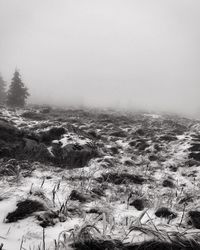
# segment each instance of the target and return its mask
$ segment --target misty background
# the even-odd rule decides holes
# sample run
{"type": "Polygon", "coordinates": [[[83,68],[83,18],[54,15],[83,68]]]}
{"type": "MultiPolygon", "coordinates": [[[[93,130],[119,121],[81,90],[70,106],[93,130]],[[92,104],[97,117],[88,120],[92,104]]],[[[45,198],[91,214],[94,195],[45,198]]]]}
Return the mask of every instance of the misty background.
{"type": "Polygon", "coordinates": [[[9,85],[16,66],[20,71],[23,81],[28,88],[31,95],[28,102],[63,105],[86,105],[84,106],[127,108],[180,112],[193,115],[200,114],[200,20],[200,0],[194,0],[56,0],[0,0],[0,72],[9,85]]]}

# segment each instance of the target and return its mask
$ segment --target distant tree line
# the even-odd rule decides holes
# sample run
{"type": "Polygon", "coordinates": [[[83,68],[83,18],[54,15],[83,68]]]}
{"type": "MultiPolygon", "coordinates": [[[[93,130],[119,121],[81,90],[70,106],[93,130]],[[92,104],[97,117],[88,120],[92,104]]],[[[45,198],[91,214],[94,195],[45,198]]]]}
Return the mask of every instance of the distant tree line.
{"type": "Polygon", "coordinates": [[[21,78],[20,74],[18,70],[15,70],[13,77],[10,84],[7,91],[7,88],[6,83],[1,75],[0,76],[0,105],[7,105],[11,107],[24,107],[24,106],[29,95],[28,89],[27,88],[22,81],[21,78]]]}

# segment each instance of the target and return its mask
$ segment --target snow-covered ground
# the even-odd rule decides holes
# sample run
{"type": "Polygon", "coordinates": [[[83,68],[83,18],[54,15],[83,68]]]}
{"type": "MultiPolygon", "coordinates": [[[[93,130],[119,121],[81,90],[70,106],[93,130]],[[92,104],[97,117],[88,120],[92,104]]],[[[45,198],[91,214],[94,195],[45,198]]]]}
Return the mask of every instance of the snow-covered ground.
{"type": "MultiPolygon", "coordinates": [[[[142,226],[168,232],[183,232],[187,230],[187,234],[200,233],[200,230],[187,223],[187,213],[192,210],[200,211],[200,197],[199,192],[200,184],[200,164],[197,160],[192,166],[188,165],[190,149],[195,134],[200,134],[200,128],[198,123],[188,126],[182,133],[174,134],[174,139],[167,140],[158,139],[164,135],[170,135],[174,129],[164,123],[164,117],[156,114],[145,114],[140,117],[142,121],[135,122],[135,118],[130,119],[123,125],[119,117],[110,123],[110,131],[102,119],[92,121],[97,118],[83,117],[80,123],[83,128],[91,125],[90,129],[95,129],[94,124],[96,124],[96,131],[100,134],[99,139],[94,139],[90,136],[70,131],[62,135],[61,139],[53,140],[52,143],[61,143],[61,148],[72,143],[82,146],[94,141],[102,145],[100,156],[91,160],[84,168],[68,169],[62,169],[51,164],[38,163],[29,176],[23,176],[23,171],[17,176],[0,176],[0,243],[4,244],[3,249],[9,250],[22,249],[42,249],[45,240],[45,249],[55,249],[55,241],[59,242],[59,237],[63,241],[70,236],[72,231],[76,232],[84,225],[95,225],[103,235],[128,242],[133,241],[137,242],[146,240],[150,238],[136,229],[130,232],[131,226],[142,226]],[[49,210],[58,211],[67,200],[67,206],[79,212],[67,213],[64,222],[55,221],[55,225],[44,228],[40,226],[36,216],[38,211],[25,218],[11,223],[6,222],[5,217],[17,208],[17,202],[27,199],[40,199],[34,196],[35,192],[40,192],[44,194],[49,210]],[[125,177],[142,176],[143,182],[139,183],[126,179],[120,183],[116,183],[108,174],[124,175],[125,177]],[[154,214],[160,207],[166,207],[176,215],[174,218],[160,218],[154,214]],[[74,189],[87,198],[84,202],[70,199],[70,194],[74,189]],[[128,136],[116,138],[110,135],[112,131],[121,128],[128,136]],[[144,201],[144,208],[139,210],[130,202],[139,199],[144,201]],[[103,195],[91,196],[93,188],[103,191],[103,195]],[[191,200],[182,204],[181,200],[191,195],[191,200]],[[89,212],[93,208],[98,209],[102,213],[89,212]],[[143,133],[137,134],[138,127],[144,129],[143,133]],[[110,150],[114,147],[118,150],[114,153],[110,150]],[[100,177],[107,174],[107,180],[100,177]],[[167,180],[169,185],[162,184],[167,180]],[[65,232],[63,239],[61,232],[65,232]]],[[[17,128],[22,126],[37,132],[46,131],[54,126],[68,126],[69,121],[57,122],[50,117],[37,121],[21,117],[22,111],[10,111],[2,108],[1,117],[14,123],[17,128]]],[[[48,145],[48,151],[52,151],[52,145],[48,145]]],[[[71,125],[77,127],[79,121],[71,125]]],[[[67,243],[71,243],[71,237],[67,243]]]]}

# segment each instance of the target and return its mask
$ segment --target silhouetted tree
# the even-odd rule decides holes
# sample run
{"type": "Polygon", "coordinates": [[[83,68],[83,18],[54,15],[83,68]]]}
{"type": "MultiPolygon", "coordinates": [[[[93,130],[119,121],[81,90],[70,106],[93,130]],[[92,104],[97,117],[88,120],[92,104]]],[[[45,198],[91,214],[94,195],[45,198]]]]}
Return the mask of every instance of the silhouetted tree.
{"type": "Polygon", "coordinates": [[[19,73],[19,71],[15,70],[14,75],[13,77],[7,93],[7,103],[9,106],[18,107],[22,107],[25,105],[26,99],[27,99],[29,95],[28,90],[25,86],[21,79],[21,77],[19,73]]]}
{"type": "Polygon", "coordinates": [[[5,82],[0,74],[0,105],[1,105],[5,104],[6,98],[6,86],[5,82]]]}

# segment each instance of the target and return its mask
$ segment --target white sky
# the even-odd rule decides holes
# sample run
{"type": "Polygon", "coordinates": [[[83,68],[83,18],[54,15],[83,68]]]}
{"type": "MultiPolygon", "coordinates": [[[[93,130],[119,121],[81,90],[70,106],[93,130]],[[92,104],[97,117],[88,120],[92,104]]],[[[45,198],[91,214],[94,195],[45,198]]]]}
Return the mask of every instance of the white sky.
{"type": "Polygon", "coordinates": [[[5,80],[9,83],[15,68],[19,68],[24,82],[29,87],[31,95],[30,101],[59,104],[82,104],[86,105],[142,108],[172,111],[180,111],[190,114],[200,113],[200,0],[194,0],[0,0],[0,71],[5,80]]]}

